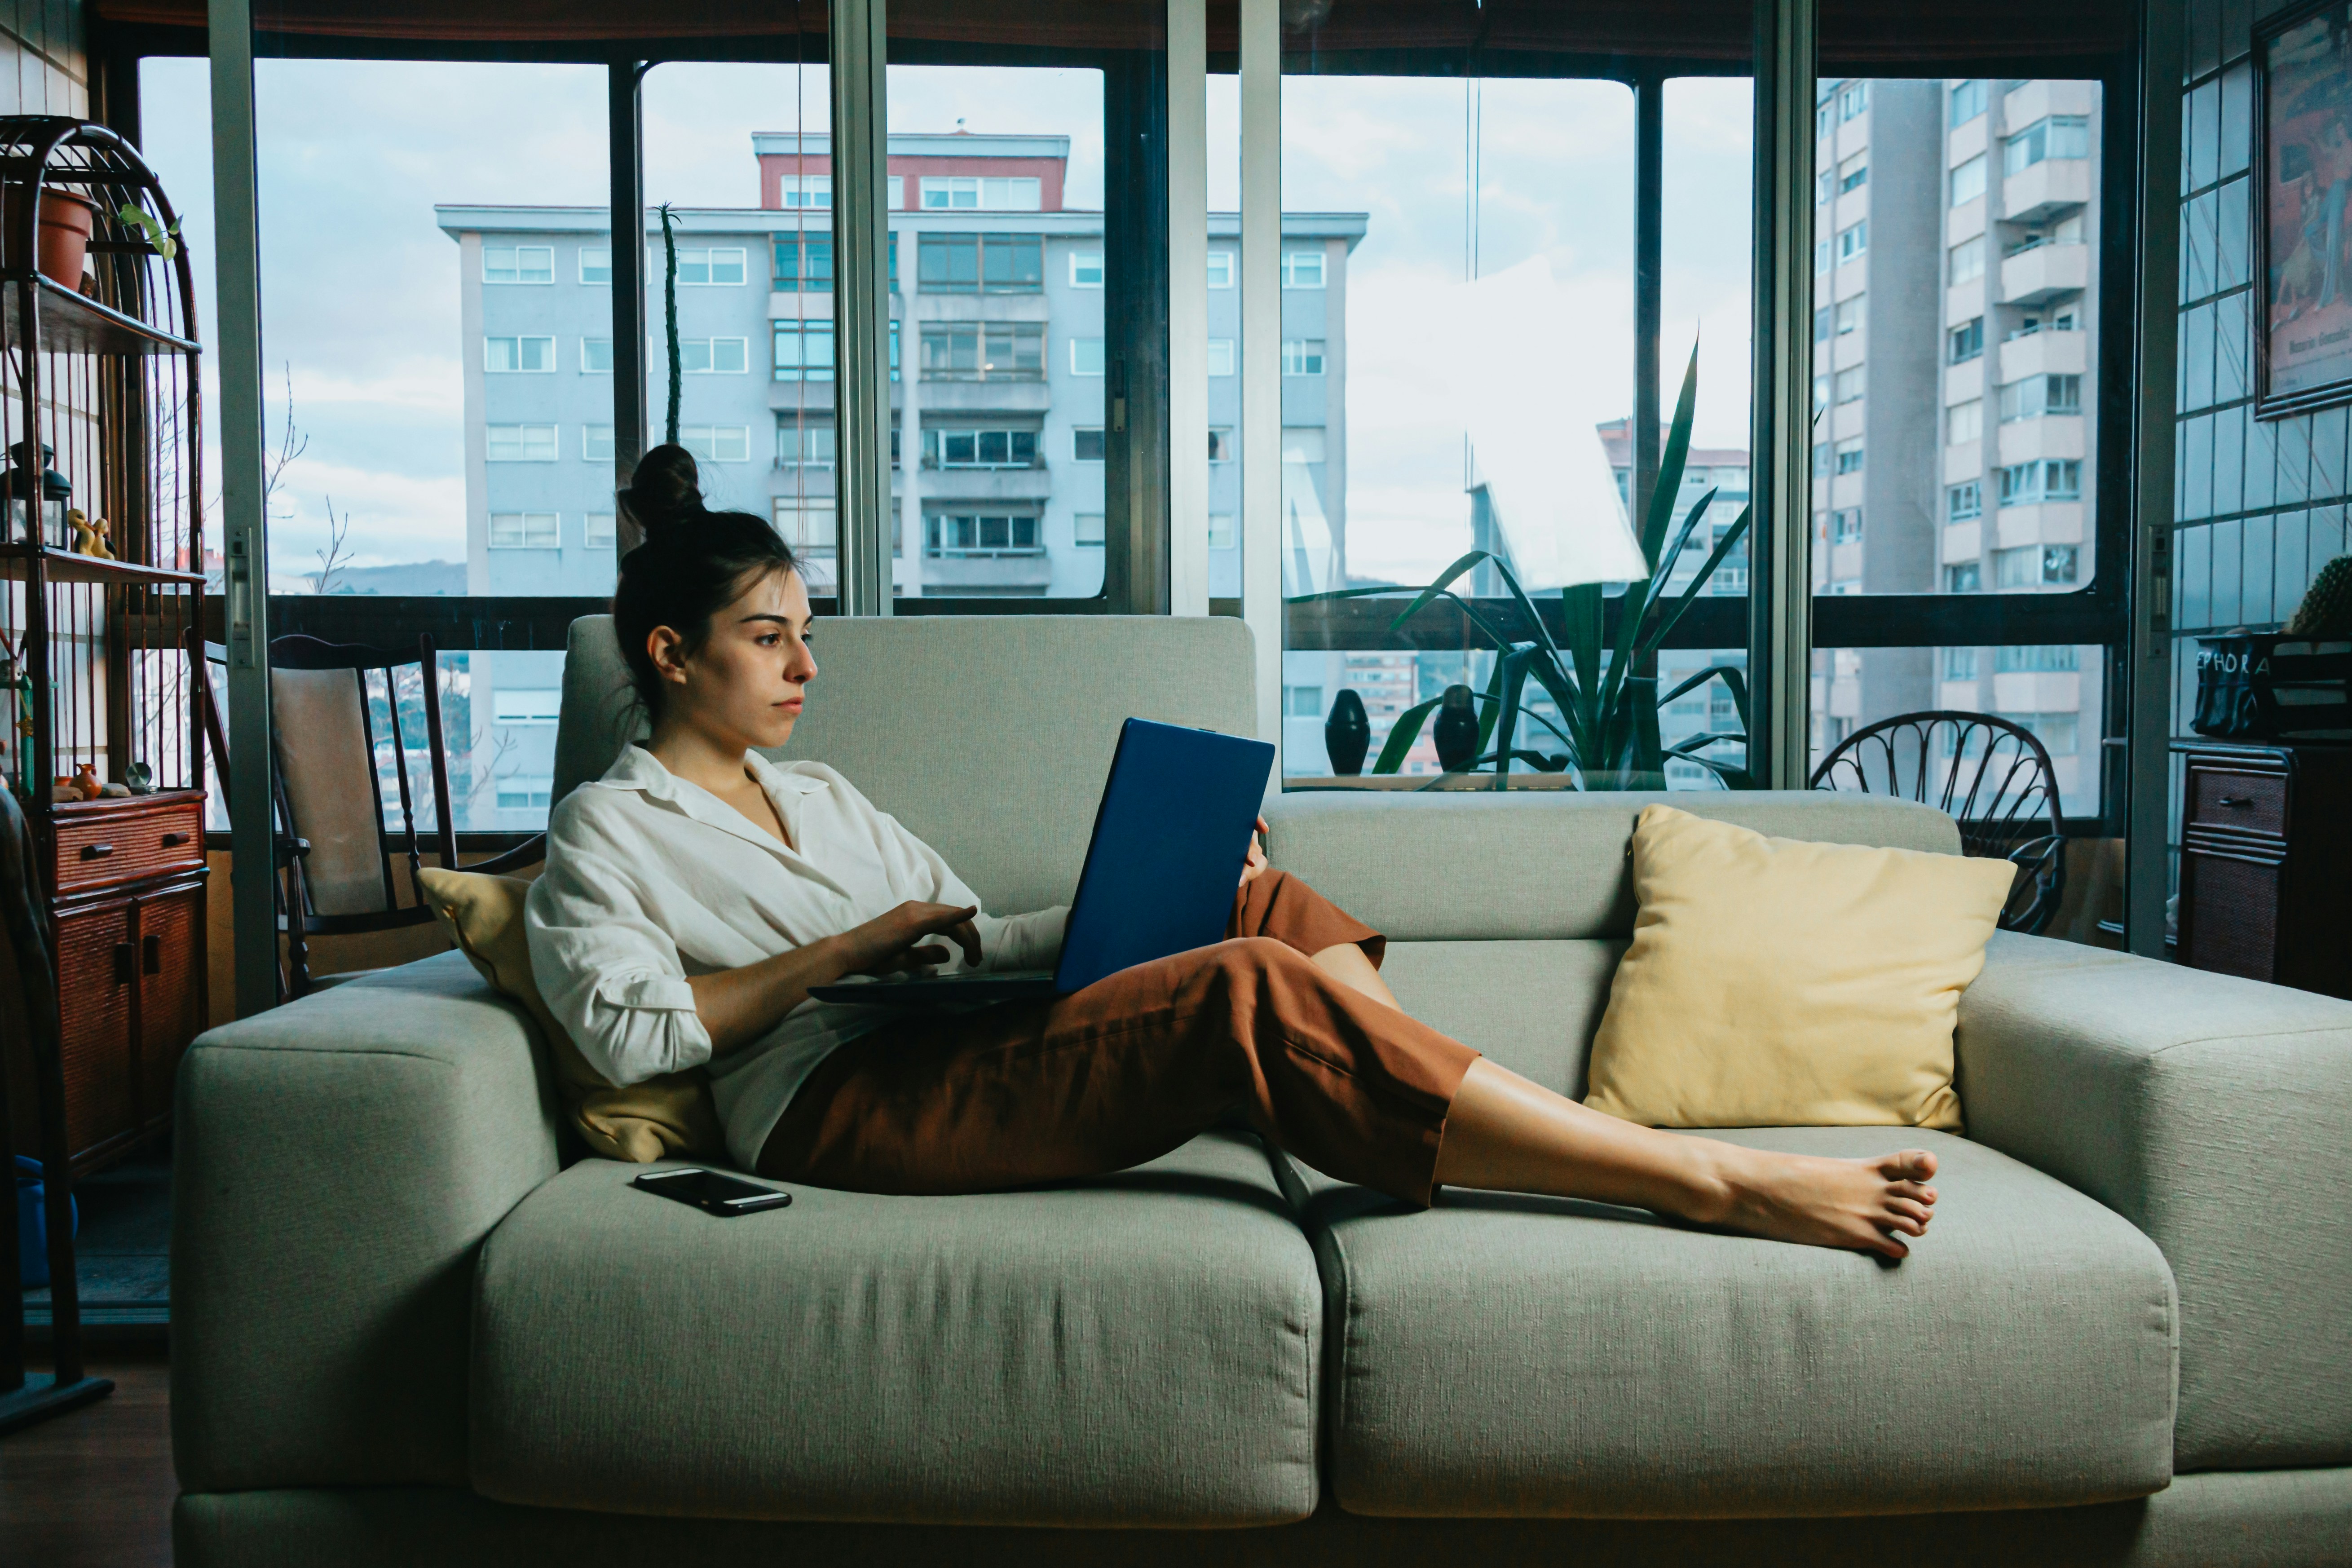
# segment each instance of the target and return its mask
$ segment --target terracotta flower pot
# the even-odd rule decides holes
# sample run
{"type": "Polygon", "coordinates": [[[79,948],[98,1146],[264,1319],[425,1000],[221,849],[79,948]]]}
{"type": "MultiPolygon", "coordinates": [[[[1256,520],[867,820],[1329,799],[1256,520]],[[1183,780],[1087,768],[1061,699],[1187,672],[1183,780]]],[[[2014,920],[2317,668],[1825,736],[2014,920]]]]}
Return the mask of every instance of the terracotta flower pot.
{"type": "MultiPolygon", "coordinates": [[[[96,205],[79,195],[51,187],[43,192],[36,246],[36,260],[39,272],[66,289],[79,289],[88,247],[93,232],[96,205]]],[[[24,186],[9,185],[4,219],[6,242],[13,247],[19,221],[19,205],[26,196],[24,186]]],[[[6,264],[12,271],[22,268],[22,258],[11,254],[6,264]]]]}

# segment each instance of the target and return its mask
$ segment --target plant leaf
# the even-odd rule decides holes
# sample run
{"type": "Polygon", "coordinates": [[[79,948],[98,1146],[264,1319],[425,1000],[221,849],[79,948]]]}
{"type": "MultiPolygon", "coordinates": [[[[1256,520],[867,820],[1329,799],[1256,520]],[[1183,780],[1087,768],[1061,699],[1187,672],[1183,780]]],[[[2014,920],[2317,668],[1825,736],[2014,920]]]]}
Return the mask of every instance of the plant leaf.
{"type": "MultiPolygon", "coordinates": [[[[1520,713],[1523,720],[1530,720],[1542,725],[1573,751],[1574,742],[1570,735],[1563,731],[1545,716],[1530,708],[1521,707],[1520,713]]],[[[1540,659],[1531,660],[1528,672],[1540,681],[1546,669],[1556,668],[1540,659]]],[[[1473,703],[1483,703],[1496,700],[1485,694],[1473,692],[1473,703]]],[[[1563,716],[1568,710],[1563,707],[1563,716]]],[[[1547,690],[1551,689],[1547,682],[1547,690]]]]}
{"type": "Polygon", "coordinates": [[[1374,774],[1392,774],[1397,773],[1404,757],[1417,739],[1427,718],[1441,703],[1442,697],[1429,700],[1407,709],[1395,720],[1371,770],[1374,774]]]}
{"type": "Polygon", "coordinates": [[[1671,519],[1685,466],[1695,416],[1698,345],[1695,341],[1660,461],[1656,481],[1639,540],[1654,578],[1660,568],[1659,549],[1671,519]]]}
{"type": "Polygon", "coordinates": [[[1727,665],[1711,665],[1691,675],[1658,699],[1661,706],[1699,687],[1718,675],[1745,674],[1738,667],[1727,665]]]}
{"type": "Polygon", "coordinates": [[[1483,561],[1494,559],[1488,552],[1474,549],[1459,557],[1418,594],[1411,605],[1395,617],[1390,627],[1391,633],[1395,631],[1434,599],[1448,589],[1454,581],[1483,561]]]}
{"type": "Polygon", "coordinates": [[[1497,673],[1501,686],[1501,708],[1496,728],[1499,738],[1496,750],[1496,790],[1507,789],[1510,761],[1517,752],[1515,745],[1520,713],[1520,695],[1527,679],[1527,663],[1538,649],[1533,643],[1517,643],[1497,660],[1497,673]]]}
{"type": "Polygon", "coordinates": [[[1658,647],[1698,596],[1714,572],[1745,533],[1750,520],[1752,506],[1744,509],[1717,542],[1697,574],[1662,618],[1643,638],[1637,652],[1645,655],[1658,647]]]}
{"type": "Polygon", "coordinates": [[[1477,750],[1482,752],[1486,750],[1494,735],[1500,707],[1501,692],[1510,644],[1500,645],[1486,694],[1486,706],[1481,710],[1477,750]]]}

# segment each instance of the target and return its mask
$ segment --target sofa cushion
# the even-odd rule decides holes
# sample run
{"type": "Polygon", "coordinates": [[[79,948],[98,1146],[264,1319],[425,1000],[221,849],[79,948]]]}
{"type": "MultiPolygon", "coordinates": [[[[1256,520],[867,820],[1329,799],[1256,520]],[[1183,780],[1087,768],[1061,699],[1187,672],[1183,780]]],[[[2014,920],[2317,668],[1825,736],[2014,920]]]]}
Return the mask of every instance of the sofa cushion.
{"type": "Polygon", "coordinates": [[[1635,915],[1629,851],[1634,823],[1646,805],[1663,805],[1780,837],[1957,854],[1960,844],[1952,818],[1931,807],[1891,797],[1823,792],[1562,792],[1390,794],[1386,792],[1330,791],[1289,793],[1268,804],[1268,858],[1394,940],[1630,938],[1635,915]]]}
{"type": "MultiPolygon", "coordinates": [[[[1902,1129],[1898,1141],[1938,1154],[1940,1201],[1932,1228],[1899,1266],[1855,1254],[1696,1231],[1605,1205],[1447,1190],[1431,1212],[1412,1215],[1360,1188],[1327,1187],[1306,1204],[1331,1306],[1331,1481],[1340,1507],[1360,1514],[1418,1516],[1738,1517],[1910,1512],[2085,1503],[2149,1494],[2170,1479],[2176,1326],[2172,1279],[2156,1247],[2109,1210],[2013,1160],[1948,1134],[1902,1129]]],[[[1863,1155],[1896,1144],[1888,1129],[1795,1129],[1720,1134],[1743,1144],[1825,1154],[1863,1155]]]]}
{"type": "Polygon", "coordinates": [[[796,1185],[791,1208],[723,1220],[627,1186],[645,1168],[587,1161],[532,1193],[488,1237],[478,1274],[471,1409],[474,1487],[501,1501],[617,1511],[745,1518],[1010,1524],[1244,1526],[1297,1521],[1314,1511],[1321,1299],[1314,1261],[1254,1137],[1218,1131],[1149,1166],[1089,1184],[961,1198],[880,1197],[796,1185]]]}

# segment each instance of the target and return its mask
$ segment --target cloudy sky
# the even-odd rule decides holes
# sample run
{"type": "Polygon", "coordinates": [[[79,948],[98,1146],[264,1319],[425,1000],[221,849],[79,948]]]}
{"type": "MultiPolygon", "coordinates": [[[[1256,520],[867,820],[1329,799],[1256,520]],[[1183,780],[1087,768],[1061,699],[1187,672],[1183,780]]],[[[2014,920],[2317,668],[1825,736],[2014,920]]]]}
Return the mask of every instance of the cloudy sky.
{"type": "MultiPolygon", "coordinates": [[[[306,447],[287,470],[273,524],[273,573],[314,570],[331,502],[359,564],[464,558],[457,248],[434,224],[436,202],[604,203],[606,190],[604,72],[590,67],[263,60],[257,66],[265,344],[273,445],[289,405],[306,447]]],[[[1599,82],[1292,77],[1285,81],[1284,192],[1288,208],[1367,212],[1368,234],[1350,261],[1348,331],[1350,567],[1360,574],[1410,577],[1441,567],[1466,541],[1462,425],[1431,397],[1447,348],[1430,323],[1432,293],[1465,279],[1474,238],[1481,275],[1543,256],[1570,305],[1573,345],[1559,371],[1591,405],[1622,412],[1631,398],[1633,111],[1627,89],[1599,82]]],[[[1747,416],[1748,95],[1745,81],[1687,80],[1668,87],[1664,233],[1666,398],[1696,335],[1702,341],[1700,438],[1744,446],[1747,416]]],[[[751,131],[825,126],[824,75],[781,67],[670,65],[648,76],[645,99],[648,198],[699,205],[756,205],[751,131]]],[[[1099,205],[1102,185],[1100,77],[1085,71],[892,68],[891,129],[1071,135],[1070,205],[1099,205]]],[[[185,216],[208,338],[213,311],[208,98],[203,60],[148,60],[142,79],[148,153],[185,216]]],[[[1212,81],[1211,205],[1235,205],[1239,167],[1234,83],[1212,81]]]]}

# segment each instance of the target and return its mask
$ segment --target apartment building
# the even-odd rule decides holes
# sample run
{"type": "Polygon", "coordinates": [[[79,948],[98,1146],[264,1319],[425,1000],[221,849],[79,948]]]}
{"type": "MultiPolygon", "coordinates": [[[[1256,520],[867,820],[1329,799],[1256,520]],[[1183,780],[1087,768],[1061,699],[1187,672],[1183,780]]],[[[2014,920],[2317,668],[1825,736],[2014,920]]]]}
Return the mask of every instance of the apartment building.
{"type": "MultiPolygon", "coordinates": [[[[1087,597],[1101,589],[1105,537],[1104,215],[1066,205],[1067,136],[893,133],[887,148],[893,423],[894,584],[898,595],[1087,597]]],[[[615,570],[609,213],[602,207],[443,205],[436,216],[459,249],[467,431],[467,592],[476,595],[608,593],[615,570]]],[[[805,559],[813,589],[830,590],[837,542],[832,173],[827,135],[762,132],[751,137],[759,206],[673,209],[682,443],[697,453],[712,503],[769,515],[805,559]]],[[[1284,436],[1286,577],[1325,587],[1345,570],[1345,312],[1348,257],[1366,231],[1365,214],[1286,214],[1282,253],[1284,436]]],[[[472,658],[473,826],[530,826],[548,807],[561,655],[499,652],[472,658]]],[[[1240,594],[1239,216],[1210,215],[1211,594],[1240,594]]],[[[661,223],[647,213],[648,376],[658,437],[668,387],[661,223]]]]}
{"type": "MultiPolygon", "coordinates": [[[[1817,106],[1813,497],[1815,590],[1822,594],[2069,592],[2091,581],[2095,352],[2097,148],[2101,109],[2097,83],[2057,80],[1849,80],[1824,81],[1817,106]]],[[[1815,756],[1876,719],[1932,707],[1998,712],[2034,731],[2050,752],[2070,811],[2095,800],[2101,693],[2097,648],[2014,647],[1818,650],[1812,692],[1815,756]]]]}

